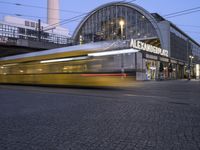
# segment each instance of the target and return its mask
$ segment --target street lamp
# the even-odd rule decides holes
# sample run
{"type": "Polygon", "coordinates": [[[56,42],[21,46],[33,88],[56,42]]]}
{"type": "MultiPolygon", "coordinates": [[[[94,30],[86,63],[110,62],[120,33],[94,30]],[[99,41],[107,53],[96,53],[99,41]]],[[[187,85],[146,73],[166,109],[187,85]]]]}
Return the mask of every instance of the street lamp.
{"type": "MultiPolygon", "coordinates": [[[[121,40],[123,40],[123,32],[124,24],[125,24],[124,20],[121,19],[119,22],[120,27],[121,31],[121,40]]],[[[121,70],[122,76],[124,73],[124,57],[123,59],[124,55],[122,53],[121,55],[121,70]]],[[[123,75],[122,77],[123,79],[123,75]]]]}
{"type": "Polygon", "coordinates": [[[189,59],[189,73],[188,80],[192,79],[191,78],[191,71],[192,59],[195,57],[191,55],[189,57],[190,61],[189,59]]]}
{"type": "Polygon", "coordinates": [[[83,43],[83,36],[81,34],[79,37],[79,44],[82,45],[83,43]]]}
{"type": "Polygon", "coordinates": [[[125,24],[124,20],[120,20],[119,23],[121,31],[121,38],[123,41],[123,32],[124,24],[125,24]]]}
{"type": "Polygon", "coordinates": [[[188,57],[191,59],[195,58],[191,55],[188,57]]]}

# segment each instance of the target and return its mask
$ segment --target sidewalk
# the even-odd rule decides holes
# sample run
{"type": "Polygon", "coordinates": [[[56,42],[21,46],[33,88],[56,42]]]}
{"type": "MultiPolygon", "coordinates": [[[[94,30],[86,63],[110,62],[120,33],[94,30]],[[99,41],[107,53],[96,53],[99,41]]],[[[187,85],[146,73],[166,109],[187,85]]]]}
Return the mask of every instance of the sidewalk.
{"type": "Polygon", "coordinates": [[[200,79],[189,79],[191,80],[185,79],[177,79],[177,80],[190,81],[198,81],[196,82],[200,81],[200,79]]]}

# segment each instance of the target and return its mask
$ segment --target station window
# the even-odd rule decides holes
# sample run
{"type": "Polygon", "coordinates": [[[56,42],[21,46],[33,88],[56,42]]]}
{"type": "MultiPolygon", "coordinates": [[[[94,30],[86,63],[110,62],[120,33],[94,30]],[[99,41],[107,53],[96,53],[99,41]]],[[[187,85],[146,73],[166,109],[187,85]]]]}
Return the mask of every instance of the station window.
{"type": "Polygon", "coordinates": [[[29,21],[25,21],[25,26],[30,26],[30,22],[29,21]]]}
{"type": "Polygon", "coordinates": [[[31,27],[35,27],[35,22],[31,22],[31,27]]]}

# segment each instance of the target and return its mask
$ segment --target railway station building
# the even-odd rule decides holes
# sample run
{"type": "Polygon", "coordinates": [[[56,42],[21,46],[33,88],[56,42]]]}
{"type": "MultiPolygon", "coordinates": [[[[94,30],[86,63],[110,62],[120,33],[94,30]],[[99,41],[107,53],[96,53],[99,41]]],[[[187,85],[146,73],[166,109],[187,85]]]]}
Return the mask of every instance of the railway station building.
{"type": "Polygon", "coordinates": [[[123,64],[123,69],[126,73],[126,69],[131,67],[135,74],[137,80],[145,80],[168,79],[181,79],[190,77],[199,78],[200,66],[200,44],[194,40],[174,24],[156,13],[150,13],[143,8],[135,4],[122,2],[112,2],[98,7],[89,13],[87,15],[79,24],[74,32],[73,37],[75,44],[81,44],[105,41],[113,41],[116,45],[119,43],[124,43],[124,47],[120,46],[118,49],[134,48],[140,51],[135,53],[125,54],[117,59],[118,61],[129,60],[127,64],[123,64]]]}

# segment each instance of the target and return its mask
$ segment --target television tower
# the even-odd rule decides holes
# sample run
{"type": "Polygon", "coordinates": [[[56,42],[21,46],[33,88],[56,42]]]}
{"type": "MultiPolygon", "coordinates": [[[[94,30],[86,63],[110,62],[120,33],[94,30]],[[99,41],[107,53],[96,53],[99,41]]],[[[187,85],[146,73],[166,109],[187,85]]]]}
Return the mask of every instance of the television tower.
{"type": "Polygon", "coordinates": [[[47,13],[47,17],[48,15],[47,21],[49,25],[53,25],[56,24],[56,26],[59,26],[60,17],[59,12],[59,0],[48,0],[47,13]]]}

